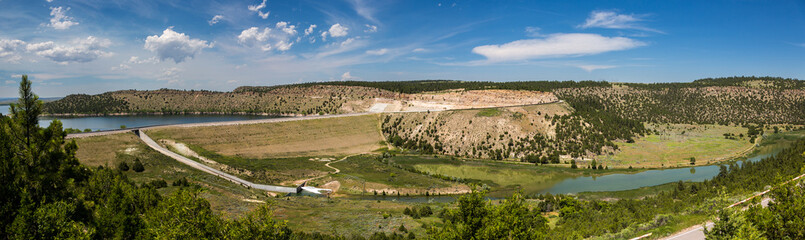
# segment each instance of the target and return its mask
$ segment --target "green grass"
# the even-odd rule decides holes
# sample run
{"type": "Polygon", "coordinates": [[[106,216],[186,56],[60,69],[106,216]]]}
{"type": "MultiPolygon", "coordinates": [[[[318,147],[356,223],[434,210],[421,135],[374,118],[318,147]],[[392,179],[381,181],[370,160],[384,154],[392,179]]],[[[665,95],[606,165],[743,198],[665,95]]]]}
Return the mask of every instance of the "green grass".
{"type": "MultiPolygon", "coordinates": [[[[420,204],[385,201],[363,200],[351,200],[334,198],[330,199],[324,198],[298,197],[296,198],[282,198],[272,201],[275,217],[282,220],[288,220],[289,227],[295,231],[316,232],[325,232],[329,234],[345,235],[350,236],[355,235],[368,237],[375,232],[381,232],[390,233],[395,232],[400,233],[397,229],[402,223],[409,231],[413,231],[419,237],[425,236],[425,229],[421,228],[423,222],[432,226],[436,223],[440,222],[435,215],[427,218],[414,219],[403,214],[403,210],[407,207],[412,207],[420,204]],[[386,219],[382,218],[384,213],[391,215],[386,219]]],[[[435,212],[448,205],[447,204],[437,203],[427,204],[432,207],[435,212]]]]}
{"type": "Polygon", "coordinates": [[[665,184],[647,187],[643,187],[636,189],[617,191],[587,192],[582,192],[575,194],[579,199],[586,200],[595,200],[618,199],[639,199],[644,197],[649,196],[655,195],[662,191],[672,191],[676,187],[676,183],[669,183],[665,184]]]}
{"type": "Polygon", "coordinates": [[[487,108],[480,110],[477,114],[477,116],[486,117],[491,117],[498,116],[501,114],[501,110],[498,108],[487,108]]]}
{"type": "Polygon", "coordinates": [[[600,175],[613,173],[634,172],[638,170],[607,170],[573,169],[564,167],[538,166],[530,164],[509,163],[496,161],[456,160],[442,157],[438,158],[426,156],[412,155],[396,156],[391,158],[392,161],[405,167],[411,167],[420,171],[428,173],[460,178],[469,182],[487,186],[491,188],[490,196],[499,197],[509,196],[516,191],[521,191],[526,194],[533,194],[538,193],[567,178],[586,175],[600,175]]]}
{"type": "Polygon", "coordinates": [[[382,162],[376,159],[376,156],[370,155],[358,155],[337,163],[331,164],[331,166],[341,169],[341,175],[346,175],[356,177],[365,181],[374,183],[378,183],[392,187],[403,188],[416,188],[423,189],[448,187],[455,184],[450,182],[436,178],[430,177],[426,175],[414,173],[395,167],[390,164],[382,162]]]}
{"type": "Polygon", "coordinates": [[[623,142],[617,143],[619,150],[616,154],[598,156],[599,161],[608,166],[622,168],[634,167],[639,168],[655,168],[689,166],[689,159],[695,156],[697,165],[705,165],[727,160],[739,156],[752,146],[748,138],[733,140],[724,138],[723,134],[730,133],[737,135],[741,133],[746,134],[746,129],[741,127],[733,127],[714,125],[699,125],[666,124],[650,127],[662,131],[660,135],[648,135],[644,137],[637,138],[634,143],[627,143],[623,142]]]}

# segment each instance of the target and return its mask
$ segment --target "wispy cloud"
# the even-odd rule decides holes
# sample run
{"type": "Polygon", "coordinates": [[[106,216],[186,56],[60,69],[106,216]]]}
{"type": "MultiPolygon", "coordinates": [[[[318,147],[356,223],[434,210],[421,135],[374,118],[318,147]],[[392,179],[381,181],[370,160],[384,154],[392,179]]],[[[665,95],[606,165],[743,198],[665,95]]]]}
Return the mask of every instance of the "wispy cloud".
{"type": "Polygon", "coordinates": [[[620,14],[613,11],[592,11],[584,23],[577,27],[585,29],[588,28],[596,28],[619,29],[630,29],[654,32],[659,33],[665,33],[659,30],[643,26],[641,23],[647,15],[625,14],[620,14]]]}
{"type": "Polygon", "coordinates": [[[261,4],[257,5],[249,5],[248,8],[249,11],[255,12],[263,19],[267,19],[270,13],[269,11],[263,12],[262,9],[265,8],[266,8],[266,0],[262,0],[261,4]]]}
{"type": "Polygon", "coordinates": [[[113,54],[104,50],[111,45],[111,41],[107,39],[101,39],[91,36],[84,39],[77,39],[68,45],[60,45],[51,41],[29,44],[26,47],[27,50],[34,53],[39,56],[44,57],[60,64],[75,63],[84,63],[96,60],[100,57],[109,56],[113,54]]]}
{"type": "Polygon", "coordinates": [[[630,49],[646,45],[645,43],[625,37],[607,37],[596,34],[576,33],[559,33],[550,35],[545,38],[520,40],[498,45],[484,45],[473,48],[472,52],[483,56],[487,58],[487,62],[500,62],[547,58],[556,58],[598,54],[606,52],[630,49]]]}
{"type": "Polygon", "coordinates": [[[383,55],[387,53],[388,53],[389,50],[387,48],[383,48],[381,49],[371,50],[367,50],[366,53],[372,55],[383,55]]]}
{"type": "Polygon", "coordinates": [[[215,15],[213,18],[208,21],[208,24],[211,26],[216,24],[225,17],[222,16],[224,15],[215,15]]]}
{"type": "Polygon", "coordinates": [[[614,68],[618,66],[608,65],[579,65],[575,67],[577,67],[582,69],[588,72],[591,72],[595,70],[608,69],[614,68]]]}
{"type": "Polygon", "coordinates": [[[370,6],[363,0],[349,0],[350,3],[356,13],[360,16],[376,24],[380,22],[375,18],[376,9],[370,6]]]}

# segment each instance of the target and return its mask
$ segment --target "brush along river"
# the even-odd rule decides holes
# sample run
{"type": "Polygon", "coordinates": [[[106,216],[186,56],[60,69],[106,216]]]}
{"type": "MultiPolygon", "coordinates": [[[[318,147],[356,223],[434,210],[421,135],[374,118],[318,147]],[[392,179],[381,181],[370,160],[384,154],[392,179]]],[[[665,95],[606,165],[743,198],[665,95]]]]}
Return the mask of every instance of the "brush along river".
{"type": "MultiPolygon", "coordinates": [[[[757,151],[744,158],[723,162],[719,164],[682,168],[656,169],[626,173],[615,173],[599,175],[575,176],[558,176],[544,182],[536,183],[522,183],[517,186],[497,187],[490,187],[489,199],[498,199],[507,197],[518,190],[528,195],[541,193],[562,194],[572,194],[584,192],[603,192],[629,190],[660,185],[681,181],[699,182],[710,179],[719,174],[720,165],[728,165],[732,162],[742,165],[746,161],[755,162],[775,155],[788,146],[789,141],[786,137],[784,141],[764,140],[764,146],[759,147],[757,151]]],[[[376,196],[370,192],[362,196],[349,196],[348,198],[372,200],[383,200],[409,202],[451,202],[455,200],[455,196],[404,196],[388,195],[383,197],[380,193],[376,196]]]]}

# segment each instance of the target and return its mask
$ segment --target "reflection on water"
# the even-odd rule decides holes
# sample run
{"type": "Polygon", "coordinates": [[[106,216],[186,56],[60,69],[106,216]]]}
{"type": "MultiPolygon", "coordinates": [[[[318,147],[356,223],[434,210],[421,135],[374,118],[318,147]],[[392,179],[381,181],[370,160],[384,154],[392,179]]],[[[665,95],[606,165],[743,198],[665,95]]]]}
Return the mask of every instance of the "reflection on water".
{"type": "MultiPolygon", "coordinates": [[[[127,127],[140,127],[156,125],[195,123],[214,122],[272,118],[268,116],[236,115],[136,115],[132,116],[105,116],[91,117],[69,118],[57,118],[63,123],[63,128],[67,128],[101,130],[106,130],[119,129],[123,124],[127,127]]],[[[40,120],[40,126],[47,126],[56,118],[50,117],[42,117],[40,120]]]]}
{"type": "MultiPolygon", "coordinates": [[[[235,115],[133,115],[131,116],[106,116],[84,117],[41,117],[39,122],[40,126],[45,127],[49,125],[54,119],[58,119],[62,122],[63,128],[71,128],[83,130],[86,129],[92,129],[93,131],[119,129],[123,124],[127,127],[139,127],[157,125],[173,124],[196,123],[230,121],[271,118],[271,116],[235,115]]],[[[8,115],[9,109],[8,105],[0,105],[0,112],[4,115],[8,115]]]]}

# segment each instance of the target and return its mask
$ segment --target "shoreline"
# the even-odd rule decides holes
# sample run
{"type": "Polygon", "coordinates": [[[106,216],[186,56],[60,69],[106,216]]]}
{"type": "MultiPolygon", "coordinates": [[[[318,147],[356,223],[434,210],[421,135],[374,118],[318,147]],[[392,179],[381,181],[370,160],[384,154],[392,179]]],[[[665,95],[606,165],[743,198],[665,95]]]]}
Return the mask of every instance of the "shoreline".
{"type": "Polygon", "coordinates": [[[346,113],[326,114],[322,115],[316,114],[312,114],[308,115],[304,114],[294,114],[272,113],[267,113],[231,112],[122,112],[120,113],[58,113],[54,114],[50,113],[43,113],[41,117],[91,117],[114,116],[166,116],[175,115],[179,116],[184,115],[229,115],[252,116],[261,116],[284,117],[320,116],[345,114],[346,113]]]}

